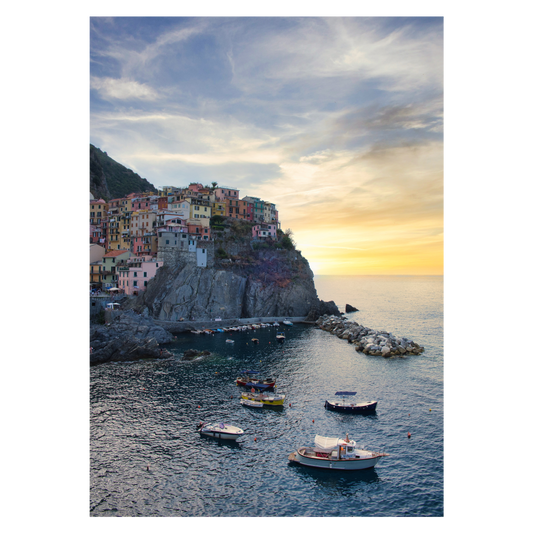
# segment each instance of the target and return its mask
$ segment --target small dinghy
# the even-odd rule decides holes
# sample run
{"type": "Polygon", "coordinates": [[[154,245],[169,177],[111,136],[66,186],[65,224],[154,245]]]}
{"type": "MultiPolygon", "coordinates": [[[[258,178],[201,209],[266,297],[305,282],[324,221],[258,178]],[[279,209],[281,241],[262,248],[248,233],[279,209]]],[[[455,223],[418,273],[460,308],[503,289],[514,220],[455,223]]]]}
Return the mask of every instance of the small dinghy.
{"type": "Polygon", "coordinates": [[[234,342],[234,340],[230,339],[226,339],[226,343],[228,343],[233,344],[234,342]]]}
{"type": "Polygon", "coordinates": [[[240,401],[241,405],[248,407],[257,408],[261,408],[263,407],[263,403],[257,401],[246,399],[241,399],[240,401]]]}
{"type": "Polygon", "coordinates": [[[244,431],[240,428],[230,425],[222,423],[201,423],[198,427],[198,431],[201,435],[225,440],[236,440],[240,436],[244,434],[244,431]]]}

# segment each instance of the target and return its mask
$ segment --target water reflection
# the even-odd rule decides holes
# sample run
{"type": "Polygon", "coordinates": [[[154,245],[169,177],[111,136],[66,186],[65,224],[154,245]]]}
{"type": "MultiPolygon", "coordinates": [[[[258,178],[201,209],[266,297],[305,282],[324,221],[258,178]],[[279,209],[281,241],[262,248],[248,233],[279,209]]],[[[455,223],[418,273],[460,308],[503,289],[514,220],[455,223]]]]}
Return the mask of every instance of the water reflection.
{"type": "Polygon", "coordinates": [[[303,481],[313,481],[317,486],[337,492],[343,496],[363,487],[373,483],[377,483],[380,481],[379,476],[375,469],[362,470],[358,471],[333,471],[322,469],[306,467],[305,466],[291,463],[289,467],[294,470],[303,481]]]}

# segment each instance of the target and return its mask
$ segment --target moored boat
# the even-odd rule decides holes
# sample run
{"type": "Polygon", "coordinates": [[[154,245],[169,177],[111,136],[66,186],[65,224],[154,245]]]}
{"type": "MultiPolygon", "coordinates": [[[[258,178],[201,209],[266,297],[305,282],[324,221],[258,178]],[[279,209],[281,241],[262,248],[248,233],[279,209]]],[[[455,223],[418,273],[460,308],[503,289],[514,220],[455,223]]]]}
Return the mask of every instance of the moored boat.
{"type": "Polygon", "coordinates": [[[283,324],[287,326],[293,326],[293,323],[289,320],[287,319],[283,321],[283,324]]]}
{"type": "Polygon", "coordinates": [[[240,386],[245,386],[249,388],[253,387],[264,390],[270,389],[274,388],[276,381],[275,379],[268,377],[261,380],[258,376],[259,372],[251,370],[244,370],[241,375],[236,380],[236,384],[240,386]]]}
{"type": "Polygon", "coordinates": [[[278,332],[276,336],[276,340],[280,343],[283,343],[285,340],[285,336],[283,332],[278,332]]]}
{"type": "Polygon", "coordinates": [[[375,452],[356,448],[356,441],[350,440],[347,433],[344,439],[326,437],[315,435],[315,447],[302,447],[289,455],[289,462],[311,467],[334,470],[363,470],[375,467],[381,458],[390,455],[382,452],[375,452]]]}
{"type": "Polygon", "coordinates": [[[256,338],[253,338],[251,339],[253,343],[258,344],[259,342],[260,341],[256,338]]]}
{"type": "Polygon", "coordinates": [[[240,401],[241,405],[248,407],[258,408],[262,408],[263,407],[263,403],[257,401],[246,399],[241,399],[240,401]]]}
{"type": "Polygon", "coordinates": [[[285,398],[285,394],[279,394],[264,392],[254,392],[253,388],[251,392],[242,392],[240,398],[260,402],[265,405],[276,406],[282,406],[284,402],[285,398]]]}
{"type": "Polygon", "coordinates": [[[224,440],[236,440],[240,436],[244,434],[244,431],[240,428],[230,425],[222,423],[201,423],[198,427],[198,431],[201,435],[211,437],[218,438],[224,440]]]}
{"type": "Polygon", "coordinates": [[[335,393],[336,396],[342,396],[341,400],[332,400],[334,401],[326,400],[325,403],[325,408],[328,410],[363,414],[376,412],[377,401],[370,401],[355,403],[346,398],[356,394],[356,392],[340,391],[335,393]]]}

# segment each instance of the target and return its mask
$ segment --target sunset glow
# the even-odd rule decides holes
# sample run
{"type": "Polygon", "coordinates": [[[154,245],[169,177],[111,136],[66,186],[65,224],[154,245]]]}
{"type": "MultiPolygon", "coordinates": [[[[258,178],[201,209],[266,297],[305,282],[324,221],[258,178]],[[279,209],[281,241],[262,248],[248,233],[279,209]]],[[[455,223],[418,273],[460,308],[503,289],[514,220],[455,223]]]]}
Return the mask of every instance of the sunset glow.
{"type": "Polygon", "coordinates": [[[91,18],[91,143],[157,186],[185,186],[192,182],[225,185],[276,204],[282,229],[292,229],[296,243],[316,274],[418,274],[442,275],[443,269],[443,18],[100,18],[91,18]]]}

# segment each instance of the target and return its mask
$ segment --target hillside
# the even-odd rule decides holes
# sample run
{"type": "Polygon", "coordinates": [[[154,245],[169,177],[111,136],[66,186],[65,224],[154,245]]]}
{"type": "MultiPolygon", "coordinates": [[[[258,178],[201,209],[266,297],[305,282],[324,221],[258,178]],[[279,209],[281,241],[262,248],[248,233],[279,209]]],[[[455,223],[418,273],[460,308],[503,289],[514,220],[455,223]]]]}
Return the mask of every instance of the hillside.
{"type": "Polygon", "coordinates": [[[93,195],[95,199],[102,198],[106,201],[115,198],[121,198],[131,193],[146,192],[150,192],[157,193],[157,189],[145,179],[111,158],[107,154],[91,144],[90,147],[90,191],[93,195]]]}

